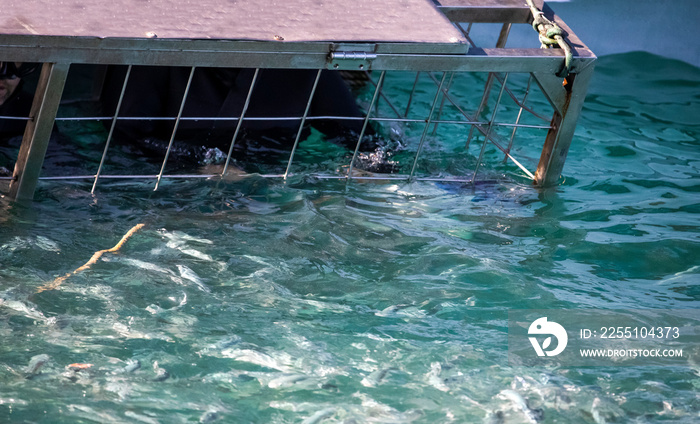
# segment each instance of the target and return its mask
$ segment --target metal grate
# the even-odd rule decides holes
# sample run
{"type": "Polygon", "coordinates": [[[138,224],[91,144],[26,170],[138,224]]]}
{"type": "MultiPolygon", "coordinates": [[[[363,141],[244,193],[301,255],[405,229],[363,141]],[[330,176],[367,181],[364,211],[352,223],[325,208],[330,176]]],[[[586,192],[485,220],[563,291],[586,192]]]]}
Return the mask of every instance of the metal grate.
{"type": "MultiPolygon", "coordinates": [[[[436,8],[426,2],[415,0],[401,17],[421,21],[415,14],[429,9],[431,21],[424,26],[437,28],[431,36],[422,31],[414,41],[410,35],[385,35],[389,27],[382,18],[383,6],[360,1],[365,19],[370,7],[377,7],[374,25],[363,24],[364,32],[348,31],[348,38],[339,43],[338,26],[333,27],[330,35],[316,34],[313,41],[300,40],[297,33],[291,43],[283,35],[273,41],[178,39],[108,37],[94,40],[84,34],[66,35],[48,25],[44,35],[24,27],[30,34],[0,34],[0,55],[8,60],[44,62],[27,128],[9,189],[12,198],[31,198],[40,179],[89,179],[94,193],[102,180],[133,178],[154,180],[156,190],[164,178],[223,178],[231,168],[233,148],[239,142],[243,123],[264,120],[299,122],[284,171],[262,175],[271,178],[286,179],[295,174],[298,149],[305,125],[321,119],[356,121],[362,125],[353,149],[341,171],[315,173],[316,178],[399,180],[414,180],[475,182],[489,145],[495,146],[522,176],[541,186],[553,184],[560,175],[596,57],[544,3],[539,3],[547,17],[563,27],[574,52],[571,74],[565,79],[555,77],[564,60],[559,49],[505,48],[512,25],[532,22],[531,10],[517,0],[456,0],[436,8]],[[53,122],[103,121],[110,125],[96,170],[85,175],[39,176],[53,122]],[[174,124],[159,172],[145,175],[109,174],[103,169],[113,149],[115,124],[130,120],[165,120],[174,124]],[[60,116],[60,101],[71,64],[129,65],[115,112],[112,116],[60,116]],[[190,66],[189,78],[176,115],[140,117],[120,115],[120,108],[133,65],[190,66]],[[239,116],[197,117],[182,115],[196,66],[250,68],[254,73],[239,116]],[[167,173],[170,153],[181,123],[194,120],[235,122],[221,171],[215,174],[167,173]],[[260,70],[281,68],[315,70],[315,78],[302,114],[259,117],[248,115],[248,107],[260,70]],[[410,146],[413,156],[400,166],[401,172],[389,174],[356,174],[361,143],[371,125],[398,125],[418,127],[410,146]],[[365,73],[370,84],[362,116],[329,116],[309,113],[321,72],[326,69],[330,72],[348,70],[365,73]],[[442,126],[461,126],[466,152],[477,137],[482,145],[472,149],[475,159],[471,171],[462,175],[426,175],[421,171],[420,160],[427,140],[433,139],[442,126]],[[517,134],[523,131],[541,132],[544,140],[538,164],[513,157],[517,134]],[[485,23],[500,23],[495,48],[480,48],[472,39],[472,27],[485,23]],[[411,77],[400,79],[402,84],[414,80],[407,96],[389,99],[387,84],[396,80],[392,75],[410,73],[411,77]],[[464,100],[459,89],[465,79],[469,84],[482,83],[481,96],[464,100]],[[546,100],[548,111],[534,110],[530,101],[535,94],[546,100]],[[425,80],[433,87],[433,92],[417,94],[417,87],[425,87],[425,80]],[[415,106],[419,98],[425,104],[422,109],[415,106]],[[318,41],[328,36],[335,40],[318,41]]],[[[290,29],[290,24],[269,30],[276,33],[290,29]]]]}

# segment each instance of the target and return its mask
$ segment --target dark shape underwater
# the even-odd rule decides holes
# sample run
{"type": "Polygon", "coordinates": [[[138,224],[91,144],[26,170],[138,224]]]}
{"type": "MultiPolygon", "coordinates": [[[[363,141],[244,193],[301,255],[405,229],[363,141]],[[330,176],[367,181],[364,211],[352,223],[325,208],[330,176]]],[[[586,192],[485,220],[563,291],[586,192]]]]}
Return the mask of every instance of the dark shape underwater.
{"type": "MultiPolygon", "coordinates": [[[[263,118],[244,121],[234,147],[234,158],[255,161],[286,156],[291,150],[317,74],[317,70],[291,69],[260,69],[246,115],[247,118],[263,118]]],[[[198,160],[196,152],[203,146],[228,151],[240,115],[255,71],[247,68],[197,68],[194,74],[177,132],[173,155],[198,160]],[[205,117],[236,118],[223,120],[191,120],[205,117]]],[[[326,139],[354,151],[363,123],[363,114],[357,105],[352,93],[338,72],[322,71],[317,88],[310,105],[309,116],[301,136],[302,140],[308,136],[312,127],[324,134],[326,139]],[[313,117],[347,117],[360,119],[334,119],[313,117]]],[[[132,68],[118,117],[138,117],[173,118],[177,116],[190,73],[190,68],[138,66],[132,68]]],[[[116,121],[115,138],[133,144],[145,154],[161,157],[167,147],[174,125],[174,120],[122,120],[116,121]]],[[[104,113],[114,114],[126,73],[125,66],[113,66],[108,68],[102,97],[104,113]]],[[[371,137],[365,137],[360,150],[367,151],[376,149],[371,137]]],[[[369,126],[364,134],[371,136],[374,132],[369,126]]]]}

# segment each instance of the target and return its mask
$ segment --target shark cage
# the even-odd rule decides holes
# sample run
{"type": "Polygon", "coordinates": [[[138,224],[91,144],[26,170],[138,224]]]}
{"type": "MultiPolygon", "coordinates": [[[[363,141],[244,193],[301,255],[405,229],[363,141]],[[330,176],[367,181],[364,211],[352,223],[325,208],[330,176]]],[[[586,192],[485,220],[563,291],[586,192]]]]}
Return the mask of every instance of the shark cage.
{"type": "MultiPolygon", "coordinates": [[[[285,128],[276,165],[256,170],[264,177],[286,179],[306,172],[316,178],[399,180],[442,180],[474,183],[487,163],[495,162],[505,172],[541,187],[554,185],[560,177],[593,70],[596,57],[543,0],[442,0],[324,1],[296,0],[288,2],[203,0],[196,2],[117,0],[106,2],[99,0],[6,0],[0,30],[0,59],[4,64],[36,64],[28,85],[34,92],[30,110],[21,116],[5,113],[0,119],[25,124],[23,135],[15,136],[14,172],[1,178],[3,193],[14,199],[31,199],[38,184],[45,179],[88,180],[93,192],[110,179],[150,180],[156,190],[165,178],[225,178],[232,173],[249,172],[239,154],[257,143],[252,138],[277,138],[265,132],[267,128],[285,128]],[[124,154],[123,128],[140,129],[166,127],[158,154],[151,154],[143,166],[120,166],[120,155],[124,154]],[[194,169],[176,164],[177,150],[185,132],[198,142],[188,145],[199,150],[211,128],[218,128],[223,141],[203,153],[215,152],[212,166],[194,169]],[[55,142],[56,127],[64,136],[91,130],[89,141],[67,150],[79,166],[56,170],[45,161],[55,142]],[[343,134],[343,147],[330,163],[303,148],[306,140],[325,136],[309,128],[352,128],[343,134]],[[214,90],[210,96],[198,81],[206,73],[231,77],[222,82],[228,91],[214,90]],[[343,82],[357,109],[337,107],[345,93],[327,89],[336,80],[343,82]],[[151,90],[152,86],[164,85],[165,74],[179,81],[176,89],[151,90]],[[210,102],[212,95],[232,107],[201,108],[196,105],[210,102]],[[146,106],[161,102],[165,92],[169,98],[167,108],[154,112],[146,106]],[[441,152],[432,164],[425,156],[426,150],[441,152]],[[459,160],[441,161],[442,156],[459,160]]],[[[257,151],[253,148],[244,153],[247,162],[256,162],[257,151]]]]}

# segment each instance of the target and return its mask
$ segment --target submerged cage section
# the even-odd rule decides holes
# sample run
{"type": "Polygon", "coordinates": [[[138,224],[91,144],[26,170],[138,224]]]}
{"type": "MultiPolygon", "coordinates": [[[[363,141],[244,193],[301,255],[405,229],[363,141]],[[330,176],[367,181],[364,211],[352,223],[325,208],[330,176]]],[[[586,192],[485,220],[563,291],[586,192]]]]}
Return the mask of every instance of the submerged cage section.
{"type": "Polygon", "coordinates": [[[27,121],[22,141],[2,147],[18,151],[12,176],[3,177],[10,198],[30,199],[41,179],[78,179],[90,181],[93,193],[108,179],[151,179],[154,189],[170,178],[221,178],[247,171],[285,180],[296,175],[352,180],[434,180],[472,183],[485,174],[483,166],[546,186],[556,183],[561,173],[595,62],[595,56],[542,0],[444,0],[435,4],[426,0],[345,3],[337,0],[317,4],[303,0],[273,7],[261,0],[239,5],[209,0],[194,5],[171,5],[165,0],[155,0],[146,4],[133,0],[119,0],[107,6],[98,0],[54,4],[47,0],[24,2],[10,0],[8,19],[0,33],[0,59],[4,62],[43,63],[35,77],[34,100],[27,116],[0,116],[0,120],[27,121]],[[123,142],[125,129],[157,128],[164,129],[161,137],[143,137],[139,149],[149,142],[152,153],[135,164],[122,159],[135,145],[123,142]],[[55,126],[66,139],[80,139],[79,144],[61,152],[62,167],[42,167],[55,140],[55,126]],[[343,93],[331,88],[341,77],[357,101],[357,111],[339,107],[343,93]],[[257,139],[276,139],[275,157],[263,166],[250,166],[268,150],[258,149],[257,139]],[[194,168],[182,165],[181,141],[188,133],[186,155],[195,156],[198,165],[211,162],[212,166],[194,168]],[[228,88],[208,93],[200,81],[208,75],[228,88]],[[226,107],[206,116],[204,103],[217,96],[226,107]],[[162,94],[169,96],[167,108],[147,109],[162,94]],[[325,128],[352,129],[335,136],[321,134],[325,128]],[[164,79],[178,81],[158,91],[149,87],[165,84],[164,79]],[[216,143],[207,138],[214,129],[218,136],[216,143]]]}

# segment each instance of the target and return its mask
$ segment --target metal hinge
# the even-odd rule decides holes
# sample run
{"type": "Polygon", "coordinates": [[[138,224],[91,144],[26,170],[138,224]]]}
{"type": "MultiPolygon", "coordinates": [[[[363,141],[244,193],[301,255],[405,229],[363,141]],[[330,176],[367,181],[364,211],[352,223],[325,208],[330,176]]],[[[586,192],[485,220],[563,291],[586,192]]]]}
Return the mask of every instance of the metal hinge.
{"type": "Polygon", "coordinates": [[[376,50],[376,44],[334,44],[331,48],[332,50],[329,55],[328,64],[328,69],[347,70],[370,70],[372,62],[377,57],[376,50]]]}

